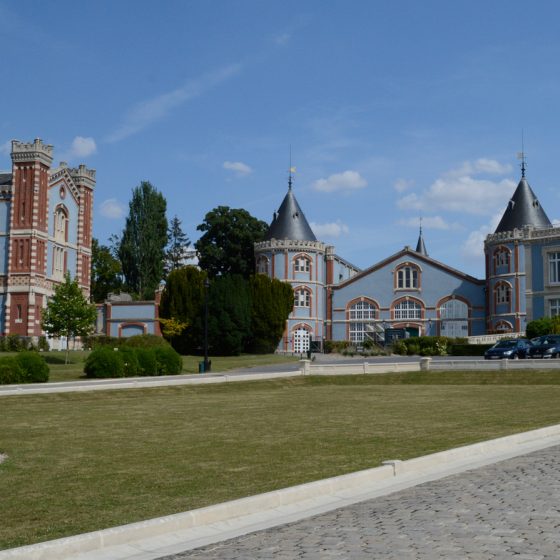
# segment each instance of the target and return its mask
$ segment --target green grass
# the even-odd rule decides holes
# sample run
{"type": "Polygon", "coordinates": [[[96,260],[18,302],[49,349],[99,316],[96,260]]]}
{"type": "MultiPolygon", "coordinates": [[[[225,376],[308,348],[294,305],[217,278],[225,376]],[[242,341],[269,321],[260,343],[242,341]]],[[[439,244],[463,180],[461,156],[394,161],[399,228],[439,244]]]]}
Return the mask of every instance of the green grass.
{"type": "MultiPolygon", "coordinates": [[[[53,351],[42,353],[50,367],[50,376],[49,381],[53,382],[83,380],[87,379],[83,373],[84,362],[90,352],[84,351],[72,351],[69,355],[69,363],[65,364],[65,353],[53,351]]],[[[227,371],[233,369],[277,364],[297,361],[299,357],[270,354],[265,355],[245,355],[230,357],[210,357],[212,364],[212,372],[218,372],[227,371]]],[[[183,373],[198,373],[198,363],[204,359],[199,356],[183,356],[183,373]]]]}
{"type": "Polygon", "coordinates": [[[6,453],[9,459],[0,465],[0,548],[8,548],[169,514],[283,487],[376,466],[386,459],[404,459],[560,422],[560,372],[471,372],[298,378],[214,385],[8,397],[0,398],[0,453],[6,453]]]}

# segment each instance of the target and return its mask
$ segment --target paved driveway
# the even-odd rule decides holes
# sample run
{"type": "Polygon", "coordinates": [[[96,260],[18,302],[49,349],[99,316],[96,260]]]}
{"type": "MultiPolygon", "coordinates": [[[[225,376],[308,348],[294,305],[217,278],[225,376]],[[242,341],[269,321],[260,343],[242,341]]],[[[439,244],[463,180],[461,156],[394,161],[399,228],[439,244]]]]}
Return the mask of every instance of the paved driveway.
{"type": "Polygon", "coordinates": [[[277,560],[310,559],[372,559],[419,560],[453,559],[556,560],[560,559],[560,447],[554,447],[419,486],[280,527],[270,529],[187,552],[164,557],[160,560],[212,559],[229,560],[272,559],[277,560]]]}

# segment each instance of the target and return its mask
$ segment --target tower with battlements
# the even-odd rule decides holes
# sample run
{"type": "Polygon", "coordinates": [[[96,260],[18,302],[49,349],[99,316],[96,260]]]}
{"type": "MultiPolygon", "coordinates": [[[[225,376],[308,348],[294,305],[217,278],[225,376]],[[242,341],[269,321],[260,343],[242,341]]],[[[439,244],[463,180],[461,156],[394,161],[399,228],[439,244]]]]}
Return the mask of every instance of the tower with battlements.
{"type": "Polygon", "coordinates": [[[95,184],[95,172],[82,165],[74,169],[62,162],[58,168],[52,168],[53,147],[38,139],[30,143],[13,141],[11,150],[12,166],[11,173],[0,173],[0,333],[34,337],[40,335],[42,313],[57,284],[63,281],[67,272],[77,280],[85,296],[89,296],[90,284],[93,194],[95,184]]]}

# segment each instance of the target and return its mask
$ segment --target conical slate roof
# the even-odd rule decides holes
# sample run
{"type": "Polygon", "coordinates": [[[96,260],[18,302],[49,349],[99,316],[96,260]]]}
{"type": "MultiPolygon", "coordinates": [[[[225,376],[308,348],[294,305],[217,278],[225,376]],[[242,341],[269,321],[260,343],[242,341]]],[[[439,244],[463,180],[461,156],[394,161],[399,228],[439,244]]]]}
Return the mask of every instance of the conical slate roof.
{"type": "Polygon", "coordinates": [[[552,226],[550,221],[531,188],[523,175],[512,197],[509,202],[495,233],[509,231],[521,228],[526,225],[531,225],[537,227],[543,227],[552,226]]]}
{"type": "Polygon", "coordinates": [[[425,256],[428,256],[422,233],[422,229],[420,226],[420,231],[418,240],[416,248],[416,252],[421,254],[425,256]]]}
{"type": "Polygon", "coordinates": [[[276,239],[280,240],[284,239],[297,240],[317,241],[317,240],[298,203],[294,195],[293,195],[291,185],[278,211],[275,215],[266,235],[264,240],[276,239]]]}

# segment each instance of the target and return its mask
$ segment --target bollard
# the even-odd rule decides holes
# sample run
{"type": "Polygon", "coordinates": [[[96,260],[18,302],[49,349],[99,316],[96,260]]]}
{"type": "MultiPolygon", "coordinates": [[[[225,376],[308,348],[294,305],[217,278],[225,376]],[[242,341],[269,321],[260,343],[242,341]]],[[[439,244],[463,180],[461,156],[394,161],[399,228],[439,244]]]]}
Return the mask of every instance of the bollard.
{"type": "Polygon", "coordinates": [[[421,358],[420,359],[420,370],[423,371],[429,371],[432,359],[431,357],[423,357],[421,358]]]}

